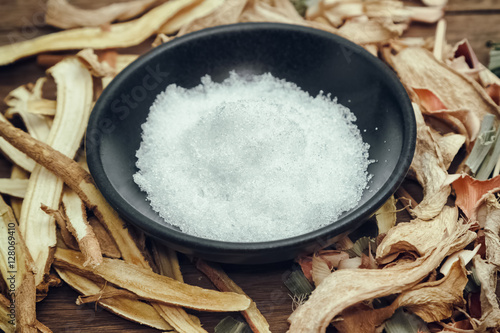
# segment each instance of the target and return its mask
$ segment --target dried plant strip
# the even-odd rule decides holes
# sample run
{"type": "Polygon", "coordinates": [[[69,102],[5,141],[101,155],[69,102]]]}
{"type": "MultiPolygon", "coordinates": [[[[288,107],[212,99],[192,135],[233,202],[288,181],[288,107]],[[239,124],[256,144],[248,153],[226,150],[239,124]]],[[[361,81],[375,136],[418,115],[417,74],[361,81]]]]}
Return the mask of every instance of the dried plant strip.
{"type": "Polygon", "coordinates": [[[313,292],[307,301],[298,307],[289,318],[290,326],[289,332],[324,332],[332,319],[345,309],[364,300],[368,300],[397,293],[401,293],[413,287],[437,267],[455,245],[462,242],[461,239],[468,228],[461,227],[449,231],[435,246],[428,254],[413,261],[402,261],[383,269],[355,269],[337,270],[325,279],[313,292]]]}
{"type": "Polygon", "coordinates": [[[88,222],[92,228],[94,232],[99,243],[100,248],[103,255],[110,258],[121,258],[121,253],[112,237],[110,236],[108,232],[99,220],[92,216],[88,218],[88,222]]]}
{"type": "Polygon", "coordinates": [[[405,85],[414,88],[424,88],[433,91],[440,100],[451,110],[470,110],[476,113],[481,120],[485,114],[493,114],[498,116],[500,109],[477,82],[453,70],[444,64],[436,60],[430,52],[422,48],[410,47],[403,50],[391,59],[394,68],[405,85]]]}
{"type": "Polygon", "coordinates": [[[10,92],[4,100],[9,107],[5,113],[6,118],[11,118],[15,115],[19,115],[22,119],[27,129],[28,133],[37,139],[45,142],[49,134],[50,128],[49,120],[44,116],[32,113],[40,106],[45,106],[48,102],[42,102],[42,88],[47,79],[45,77],[38,79],[34,85],[30,84],[21,86],[10,92]]]}
{"type": "MultiPolygon", "coordinates": [[[[12,162],[16,165],[29,172],[32,172],[35,167],[35,162],[30,158],[7,142],[2,138],[0,141],[0,150],[6,158],[12,162]]],[[[6,122],[10,124],[6,118],[0,112],[0,122],[6,122]]]]}
{"type": "Polygon", "coordinates": [[[145,12],[158,2],[157,0],[138,0],[120,3],[116,3],[95,9],[83,9],[72,5],[65,0],[49,0],[47,3],[47,9],[45,15],[45,22],[48,24],[58,28],[67,29],[82,27],[97,27],[117,21],[125,21],[135,17],[145,12]]]}
{"type": "Polygon", "coordinates": [[[153,9],[139,18],[130,22],[113,24],[109,26],[109,29],[102,29],[98,27],[91,27],[68,30],[54,33],[8,45],[0,46],[0,65],[5,65],[25,57],[49,51],[54,51],[89,48],[97,49],[118,48],[133,46],[139,44],[155,33],[165,22],[171,18],[179,11],[193,3],[194,0],[178,0],[167,2],[153,9]]]}
{"type": "MultiPolygon", "coordinates": [[[[91,75],[78,59],[72,57],[63,60],[47,71],[53,76],[57,86],[57,93],[58,99],[56,115],[47,140],[47,144],[64,155],[73,158],[79,147],[84,134],[90,113],[93,96],[91,75]]],[[[23,203],[19,227],[37,267],[36,274],[36,281],[37,287],[43,280],[44,276],[49,270],[51,259],[51,249],[56,245],[56,228],[54,219],[40,210],[40,202],[52,209],[58,209],[64,181],[37,163],[30,177],[27,191],[23,203]]]]}
{"type": "Polygon", "coordinates": [[[85,259],[84,265],[87,266],[94,267],[98,265],[102,262],[102,254],[98,240],[92,228],[88,222],[85,205],[77,194],[69,188],[65,187],[62,196],[62,202],[67,219],[67,227],[77,241],[80,249],[85,259]]]}
{"type": "Polygon", "coordinates": [[[61,210],[57,210],[51,209],[45,205],[41,204],[41,208],[45,213],[50,215],[54,218],[56,222],[59,227],[61,237],[66,247],[75,250],[79,250],[79,245],[75,238],[70,232],[67,227],[68,223],[67,218],[61,210]]]}
{"type": "Polygon", "coordinates": [[[116,70],[108,62],[104,61],[100,61],[98,57],[95,53],[93,49],[89,48],[86,48],[76,54],[79,59],[86,64],[91,74],[95,77],[112,77],[116,75],[116,70]]]}
{"type": "MultiPolygon", "coordinates": [[[[24,170],[20,167],[16,165],[12,165],[11,173],[10,178],[14,180],[18,179],[21,180],[28,180],[29,178],[29,173],[24,170]]],[[[11,207],[16,218],[16,221],[20,219],[22,204],[23,199],[18,198],[14,197],[11,197],[10,200],[11,207]]]]}
{"type": "Polygon", "coordinates": [[[497,267],[500,267],[500,204],[494,194],[488,192],[482,200],[481,212],[478,216],[479,224],[484,228],[486,259],[488,263],[493,264],[497,267]]]}
{"type": "MultiPolygon", "coordinates": [[[[80,196],[88,208],[92,209],[97,218],[104,223],[115,241],[122,255],[123,259],[135,265],[149,269],[149,265],[138,247],[126,228],[124,223],[103,197],[93,183],[92,178],[88,172],[86,171],[76,162],[45,144],[37,140],[20,130],[8,124],[2,124],[0,121],[0,135],[7,139],[29,155],[36,159],[39,163],[59,177],[80,196]]],[[[168,311],[168,306],[164,306],[160,304],[153,304],[155,308],[161,315],[168,311]]]]}
{"type": "Polygon", "coordinates": [[[442,154],[433,137],[430,129],[426,124],[418,106],[414,103],[413,105],[417,126],[417,140],[415,153],[410,169],[415,175],[417,180],[421,185],[423,189],[423,199],[413,210],[413,215],[421,219],[427,220],[433,218],[439,214],[446,203],[451,192],[451,187],[445,183],[448,173],[447,173],[442,154]]]}
{"type": "Polygon", "coordinates": [[[393,195],[384,203],[385,204],[376,211],[375,216],[377,223],[379,234],[386,233],[396,224],[397,218],[396,213],[397,215],[396,201],[393,195]]]}
{"type": "MultiPolygon", "coordinates": [[[[468,226],[458,219],[458,209],[445,206],[440,214],[432,220],[426,221],[417,219],[410,222],[402,222],[391,228],[377,248],[376,255],[377,261],[384,264],[390,262],[396,256],[402,253],[414,253],[419,257],[425,256],[432,251],[446,233],[455,233],[464,228],[468,228],[468,226]]],[[[455,252],[463,248],[474,240],[477,235],[471,231],[465,231],[459,242],[451,247],[451,252],[455,252]]]]}
{"type": "MultiPolygon", "coordinates": [[[[184,283],[176,252],[173,250],[161,244],[157,241],[153,241],[152,246],[152,251],[153,257],[160,274],[171,278],[184,283]]],[[[167,312],[163,307],[158,307],[158,310],[167,321],[179,332],[207,332],[201,326],[199,320],[193,320],[185,311],[185,310],[179,307],[170,306],[167,312]]]]}
{"type": "Polygon", "coordinates": [[[156,274],[149,269],[142,268],[118,259],[103,258],[103,262],[98,266],[91,270],[83,265],[84,259],[81,253],[69,250],[61,249],[56,249],[54,265],[58,267],[69,268],[97,275],[109,282],[134,293],[142,298],[204,311],[241,311],[246,309],[250,304],[249,298],[243,295],[229,292],[221,292],[205,289],[195,286],[189,285],[161,275],[156,274]]]}
{"type": "MultiPolygon", "coordinates": [[[[221,267],[213,263],[208,263],[200,259],[196,263],[196,267],[207,276],[216,287],[218,290],[225,292],[234,292],[242,295],[247,296],[243,290],[232,280],[227,275],[222,269],[221,267]]],[[[270,332],[269,325],[266,319],[259,310],[255,302],[252,300],[250,306],[242,312],[242,313],[253,332],[257,333],[270,332]]]]}
{"type": "Polygon", "coordinates": [[[0,178],[0,193],[9,195],[18,198],[24,198],[26,191],[28,183],[28,179],[18,179],[4,178],[0,178]]]}
{"type": "Polygon", "coordinates": [[[216,10],[220,10],[219,6],[221,6],[226,0],[198,0],[190,6],[183,9],[177,13],[174,17],[161,27],[158,31],[163,34],[170,35],[176,32],[180,29],[185,25],[189,24],[195,20],[208,15],[212,13],[216,10]]]}
{"type": "Polygon", "coordinates": [[[35,327],[36,321],[36,293],[35,276],[34,272],[35,268],[34,263],[27,248],[23,238],[19,231],[16,220],[10,207],[0,198],[0,231],[2,236],[0,242],[1,249],[0,254],[1,261],[0,264],[0,271],[8,286],[11,297],[15,302],[15,311],[16,331],[23,333],[23,332],[38,333],[35,327]]]}
{"type": "MultiPolygon", "coordinates": [[[[154,310],[152,306],[135,298],[135,299],[128,297],[113,297],[115,298],[99,299],[98,304],[109,311],[117,315],[126,319],[164,331],[170,331],[174,329],[165,322],[159,314],[154,310]]],[[[99,293],[103,288],[105,284],[104,279],[97,282],[93,281],[70,270],[56,267],[56,270],[60,277],[69,285],[83,295],[94,295],[99,293]]]]}

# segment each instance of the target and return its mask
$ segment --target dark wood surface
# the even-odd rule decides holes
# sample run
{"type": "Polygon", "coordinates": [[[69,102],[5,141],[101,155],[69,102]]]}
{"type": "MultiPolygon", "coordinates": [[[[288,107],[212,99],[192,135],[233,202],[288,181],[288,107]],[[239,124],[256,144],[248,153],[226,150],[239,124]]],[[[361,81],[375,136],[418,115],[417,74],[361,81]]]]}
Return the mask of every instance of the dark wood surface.
{"type": "MultiPolygon", "coordinates": [[[[76,292],[66,285],[50,291],[49,296],[37,305],[38,319],[56,332],[156,332],[156,330],[129,322],[93,305],[75,306],[76,292]]],[[[288,326],[286,320],[292,309],[292,301],[281,279],[292,268],[293,262],[259,266],[246,266],[224,265],[225,270],[248,294],[257,304],[270,323],[272,332],[285,332],[288,326]]],[[[488,64],[488,50],[485,45],[488,40],[500,41],[500,0],[449,0],[446,17],[448,25],[447,35],[449,42],[453,43],[467,37],[475,49],[481,62],[488,64]]],[[[0,45],[37,36],[57,30],[43,24],[44,0],[0,0],[0,45]]],[[[0,67],[0,98],[3,99],[9,91],[20,85],[33,81],[44,74],[44,69],[37,66],[35,58],[29,58],[8,66],[0,67]]],[[[187,283],[208,287],[212,287],[207,278],[197,271],[185,257],[181,256],[182,269],[187,283]]],[[[212,332],[214,327],[227,313],[197,313],[207,331],[212,332]]],[[[411,36],[432,36],[435,29],[434,25],[413,24],[406,35],[411,36]]],[[[70,1],[85,8],[94,8],[113,1],[81,0],[70,1]]],[[[4,111],[6,107],[4,103],[0,101],[0,111],[4,111]]],[[[237,318],[240,314],[229,314],[237,318]]]]}

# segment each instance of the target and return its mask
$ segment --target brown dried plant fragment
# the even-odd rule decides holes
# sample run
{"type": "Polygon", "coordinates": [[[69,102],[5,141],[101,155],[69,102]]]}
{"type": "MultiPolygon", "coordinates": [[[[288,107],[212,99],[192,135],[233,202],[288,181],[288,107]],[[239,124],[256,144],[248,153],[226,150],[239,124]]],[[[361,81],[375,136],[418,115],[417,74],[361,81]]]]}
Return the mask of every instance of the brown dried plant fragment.
{"type": "Polygon", "coordinates": [[[396,201],[393,195],[384,203],[385,204],[376,211],[375,216],[377,223],[379,234],[383,234],[388,232],[396,223],[397,219],[396,212],[397,214],[396,201]]]}
{"type": "Polygon", "coordinates": [[[485,332],[489,328],[496,328],[500,327],[500,309],[496,292],[498,266],[490,263],[480,258],[480,256],[477,256],[472,260],[475,268],[475,275],[481,284],[481,292],[480,296],[481,308],[481,318],[477,319],[474,318],[470,320],[475,332],[485,332]]]}
{"type": "MultiPolygon", "coordinates": [[[[23,180],[28,180],[29,176],[29,173],[24,170],[20,167],[16,165],[12,165],[11,173],[10,178],[14,180],[16,179],[23,180]]],[[[11,197],[10,200],[11,207],[16,218],[16,221],[20,219],[22,204],[23,199],[18,198],[14,197],[11,197]]]]}
{"type": "Polygon", "coordinates": [[[47,214],[52,216],[55,220],[59,228],[60,236],[66,247],[75,250],[79,250],[79,245],[75,238],[71,233],[68,228],[68,224],[67,218],[61,210],[57,210],[51,209],[45,205],[41,204],[41,209],[47,214]]]}
{"type": "MultiPolygon", "coordinates": [[[[411,253],[418,257],[422,257],[428,255],[442,239],[443,235],[455,233],[464,228],[469,227],[458,218],[458,209],[445,206],[440,214],[432,220],[427,221],[416,219],[410,222],[402,222],[390,229],[386,236],[377,248],[376,254],[376,258],[379,263],[385,264],[390,262],[400,254],[411,253]]],[[[450,248],[451,253],[463,248],[474,240],[477,235],[471,231],[465,231],[459,241],[450,248]]]]}
{"type": "Polygon", "coordinates": [[[9,333],[15,333],[16,329],[16,326],[12,324],[11,320],[12,320],[10,309],[11,303],[11,301],[4,296],[4,295],[0,293],[0,329],[2,332],[9,333]]]}
{"type": "Polygon", "coordinates": [[[47,3],[47,9],[45,15],[45,22],[48,24],[58,28],[67,29],[82,27],[97,27],[117,21],[125,21],[135,17],[145,12],[158,2],[158,0],[136,0],[127,2],[111,4],[97,9],[84,9],[73,6],[65,0],[49,0],[47,3]]]}
{"type": "Polygon", "coordinates": [[[432,219],[439,214],[446,203],[449,195],[451,191],[451,187],[445,183],[447,176],[446,166],[440,150],[432,135],[431,129],[426,124],[418,106],[413,103],[417,126],[417,140],[415,154],[410,169],[413,173],[423,189],[423,199],[412,211],[414,216],[421,219],[426,220],[432,219]]]}
{"type": "MultiPolygon", "coordinates": [[[[151,305],[141,301],[137,297],[133,298],[120,296],[116,296],[111,298],[99,299],[98,304],[109,311],[123,318],[164,331],[174,330],[171,326],[167,324],[151,305]]],[[[68,269],[56,268],[57,273],[66,283],[83,295],[96,295],[105,287],[106,282],[100,278],[94,281],[75,273],[68,269]]],[[[107,284],[106,288],[109,290],[116,290],[107,284]]]]}
{"type": "Polygon", "coordinates": [[[25,332],[36,333],[37,329],[35,328],[36,320],[36,301],[35,266],[22,236],[19,231],[16,220],[10,207],[0,198],[0,231],[3,236],[0,240],[0,271],[3,278],[9,287],[9,291],[13,300],[15,301],[15,320],[16,332],[25,332]],[[11,250],[14,246],[15,250],[11,250]]]}
{"type": "Polygon", "coordinates": [[[136,20],[124,23],[111,24],[107,30],[104,30],[99,27],[94,27],[80,28],[53,33],[32,39],[4,46],[0,46],[0,65],[8,64],[25,57],[49,51],[55,51],[87,48],[100,49],[104,49],[118,47],[127,47],[139,44],[155,33],[164,24],[178,12],[187,6],[191,5],[195,0],[180,0],[176,1],[169,1],[153,9],[136,20]]]}
{"type": "MultiPolygon", "coordinates": [[[[77,58],[67,58],[49,69],[57,85],[57,93],[58,99],[56,115],[47,140],[47,144],[64,155],[73,158],[79,147],[84,134],[90,113],[93,95],[91,75],[77,58]]],[[[40,202],[52,209],[58,209],[63,186],[63,181],[41,165],[37,164],[30,177],[27,191],[23,203],[19,227],[37,267],[36,272],[36,282],[37,286],[42,283],[44,276],[49,271],[53,247],[56,243],[56,228],[54,219],[40,210],[40,202]]]]}
{"type": "Polygon", "coordinates": [[[100,61],[97,55],[95,54],[93,49],[87,48],[75,54],[87,67],[91,74],[95,77],[112,77],[116,75],[116,69],[111,66],[108,62],[104,61],[100,61]]]}
{"type": "Polygon", "coordinates": [[[443,135],[438,132],[432,129],[431,131],[432,136],[438,148],[441,152],[443,158],[443,162],[446,170],[448,170],[455,157],[465,143],[467,139],[464,135],[451,132],[443,135]]]}
{"type": "Polygon", "coordinates": [[[500,109],[491,99],[477,82],[453,70],[444,64],[436,60],[430,52],[422,48],[412,47],[404,49],[395,56],[392,56],[391,63],[404,84],[409,87],[416,88],[430,89],[450,110],[470,110],[476,113],[480,121],[485,114],[491,114],[498,115],[500,109]]]}
{"type": "Polygon", "coordinates": [[[103,255],[110,258],[121,258],[121,253],[112,237],[110,236],[108,232],[99,220],[92,216],[88,218],[88,222],[92,228],[95,234],[99,244],[102,254],[103,255]]]}
{"type": "Polygon", "coordinates": [[[245,296],[230,292],[221,292],[205,289],[195,286],[189,285],[155,273],[148,269],[142,268],[119,259],[103,258],[103,262],[98,266],[92,269],[84,266],[84,259],[81,253],[70,250],[61,249],[57,249],[55,255],[54,266],[61,268],[70,269],[76,272],[84,274],[93,274],[98,276],[113,284],[130,291],[142,298],[204,311],[241,311],[247,309],[250,304],[249,298],[245,296]]]}
{"type": "Polygon", "coordinates": [[[459,244],[464,243],[463,239],[467,232],[468,225],[458,225],[456,228],[449,230],[439,242],[435,243],[433,248],[424,256],[412,261],[400,261],[383,269],[360,269],[338,270],[334,272],[317,287],[306,302],[298,307],[289,318],[290,326],[289,332],[324,332],[333,318],[349,307],[363,301],[403,292],[415,286],[440,264],[449,252],[459,244]]]}
{"type": "MultiPolygon", "coordinates": [[[[248,297],[242,289],[232,280],[226,274],[219,265],[213,263],[209,263],[199,259],[196,263],[196,267],[207,276],[216,287],[218,289],[223,292],[233,292],[248,297]]],[[[270,333],[269,324],[258,308],[255,302],[251,301],[250,306],[242,312],[242,313],[250,327],[254,333],[270,333]]]]}

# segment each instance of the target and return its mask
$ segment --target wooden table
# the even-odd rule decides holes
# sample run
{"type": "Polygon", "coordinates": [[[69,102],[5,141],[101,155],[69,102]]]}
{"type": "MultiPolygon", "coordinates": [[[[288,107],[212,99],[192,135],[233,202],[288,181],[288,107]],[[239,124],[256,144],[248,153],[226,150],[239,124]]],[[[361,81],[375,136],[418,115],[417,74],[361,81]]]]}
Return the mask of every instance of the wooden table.
{"type": "MultiPolygon", "coordinates": [[[[93,305],[76,306],[74,302],[78,294],[69,287],[64,285],[50,291],[49,296],[37,305],[38,319],[56,332],[158,332],[153,329],[129,322],[93,305]]],[[[281,279],[292,269],[293,261],[276,264],[260,266],[245,266],[225,265],[224,269],[248,294],[256,303],[269,322],[273,332],[285,332],[288,326],[286,320],[292,309],[292,301],[281,279]]],[[[446,18],[448,25],[447,37],[451,44],[467,37],[482,63],[488,64],[488,50],[485,44],[487,40],[500,41],[500,0],[451,0],[447,7],[446,18]]],[[[37,36],[57,30],[43,24],[44,0],[0,0],[0,45],[37,36]]],[[[0,96],[2,100],[8,92],[20,85],[33,81],[44,74],[44,69],[37,66],[33,57],[5,67],[0,67],[0,96]]],[[[211,283],[189,263],[187,259],[181,256],[182,267],[186,282],[204,287],[211,287],[211,283]]],[[[197,313],[207,331],[213,331],[214,327],[227,313],[197,313]]],[[[434,26],[413,23],[406,36],[433,36],[434,26]]],[[[113,1],[81,0],[70,1],[82,7],[94,8],[113,1]]],[[[2,112],[7,108],[1,101],[0,108],[2,112]]],[[[239,313],[229,314],[238,319],[239,313]]]]}

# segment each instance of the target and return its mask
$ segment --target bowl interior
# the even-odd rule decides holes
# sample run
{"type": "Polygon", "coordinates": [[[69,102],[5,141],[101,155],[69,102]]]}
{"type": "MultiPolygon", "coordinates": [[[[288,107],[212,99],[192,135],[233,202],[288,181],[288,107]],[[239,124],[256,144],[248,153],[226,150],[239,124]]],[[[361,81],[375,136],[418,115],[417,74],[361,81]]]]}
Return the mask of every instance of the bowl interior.
{"type": "Polygon", "coordinates": [[[318,237],[330,237],[355,228],[381,205],[393,192],[404,178],[412,158],[415,144],[415,123],[409,99],[397,78],[387,66],[360,47],[337,36],[321,31],[304,27],[269,23],[253,23],[224,26],[205,30],[176,39],[153,50],[140,58],[120,73],[104,91],[95,106],[88,127],[86,145],[89,167],[98,187],[109,202],[126,219],[180,251],[198,255],[227,262],[243,262],[254,254],[261,259],[249,259],[251,262],[276,261],[293,257],[297,252],[318,242],[318,237]],[[368,171],[373,175],[368,189],[355,209],[345,213],[335,223],[309,234],[275,242],[255,243],[231,243],[206,240],[182,234],[176,227],[167,226],[146,200],[146,196],[133,181],[132,175],[137,171],[135,154],[141,142],[141,124],[145,122],[151,105],[157,94],[173,83],[186,88],[199,85],[201,77],[208,74],[217,82],[224,80],[233,70],[239,73],[260,74],[270,72],[273,76],[291,81],[315,97],[321,91],[337,97],[340,103],[350,108],[357,118],[356,123],[360,130],[364,141],[370,144],[370,158],[377,161],[371,164],[368,171]],[[276,249],[274,258],[265,253],[276,249]]]}

